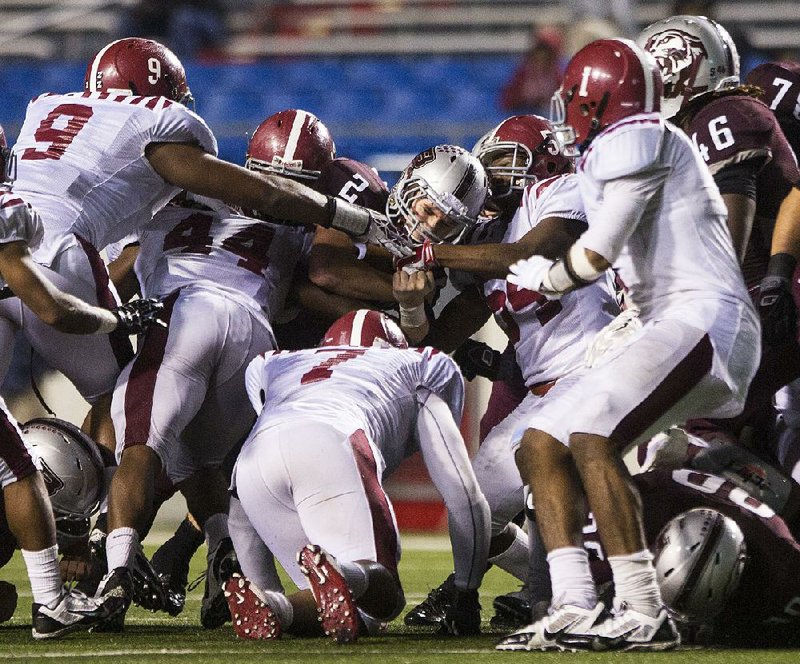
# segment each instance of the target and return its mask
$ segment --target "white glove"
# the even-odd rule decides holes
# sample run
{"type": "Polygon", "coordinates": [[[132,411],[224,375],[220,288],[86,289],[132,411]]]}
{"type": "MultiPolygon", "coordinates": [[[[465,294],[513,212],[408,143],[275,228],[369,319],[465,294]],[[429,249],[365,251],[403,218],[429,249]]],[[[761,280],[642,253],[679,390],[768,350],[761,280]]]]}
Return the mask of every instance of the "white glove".
{"type": "Polygon", "coordinates": [[[555,300],[560,298],[561,294],[550,290],[547,275],[555,261],[551,260],[539,255],[534,255],[528,258],[518,261],[511,265],[507,281],[527,290],[536,291],[543,295],[549,300],[555,300]]]}

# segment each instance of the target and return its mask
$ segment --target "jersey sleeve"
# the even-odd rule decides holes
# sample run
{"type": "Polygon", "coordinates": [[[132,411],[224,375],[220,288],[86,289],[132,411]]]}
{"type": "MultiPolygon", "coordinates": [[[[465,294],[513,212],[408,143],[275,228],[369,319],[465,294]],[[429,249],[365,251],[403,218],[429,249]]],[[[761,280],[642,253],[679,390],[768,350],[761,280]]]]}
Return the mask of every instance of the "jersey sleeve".
{"type": "Polygon", "coordinates": [[[35,249],[41,241],[43,234],[43,229],[41,221],[36,211],[26,202],[12,193],[5,193],[0,196],[0,243],[8,243],[16,241],[25,241],[31,250],[35,249]]]}
{"type": "Polygon", "coordinates": [[[564,175],[547,179],[532,186],[526,194],[526,210],[535,211],[535,219],[531,220],[531,228],[542,220],[553,217],[579,220],[586,222],[586,215],[580,193],[577,178],[573,175],[564,175]]]}
{"type": "Polygon", "coordinates": [[[713,175],[728,166],[752,159],[768,160],[772,155],[769,147],[773,140],[776,132],[781,132],[777,121],[765,104],[753,98],[745,96],[728,96],[709,103],[692,118],[687,132],[713,175]]]}
{"type": "Polygon", "coordinates": [[[610,126],[595,139],[582,157],[578,167],[580,172],[598,182],[603,182],[634,175],[662,167],[660,156],[665,130],[664,121],[656,114],[647,113],[632,116],[610,126]]]}
{"type": "Polygon", "coordinates": [[[437,395],[447,403],[456,422],[461,422],[464,399],[464,385],[463,378],[455,362],[447,355],[431,347],[427,347],[420,350],[426,360],[424,372],[418,387],[424,388],[437,395]]]}
{"type": "Polygon", "coordinates": [[[158,111],[158,118],[152,130],[152,142],[196,143],[206,152],[215,156],[218,154],[217,142],[211,130],[202,118],[187,108],[177,103],[172,103],[158,111]]]}

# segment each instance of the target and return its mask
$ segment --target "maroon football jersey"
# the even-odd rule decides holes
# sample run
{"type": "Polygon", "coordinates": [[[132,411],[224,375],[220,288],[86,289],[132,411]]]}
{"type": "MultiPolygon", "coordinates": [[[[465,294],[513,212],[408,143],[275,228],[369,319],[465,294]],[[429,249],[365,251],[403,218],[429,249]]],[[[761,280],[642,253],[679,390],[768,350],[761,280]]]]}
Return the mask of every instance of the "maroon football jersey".
{"type": "Polygon", "coordinates": [[[694,142],[715,177],[726,168],[749,159],[767,159],[758,176],[756,196],[756,218],[742,268],[748,288],[757,285],[766,273],[775,218],[782,201],[794,183],[800,182],[800,176],[793,152],[775,117],[765,103],[743,94],[722,97],[709,102],[691,119],[687,132],[694,142]]]}
{"type": "Polygon", "coordinates": [[[340,198],[382,213],[385,211],[388,194],[387,186],[375,169],[361,162],[347,158],[336,158],[323,167],[314,187],[321,193],[340,198]]]}
{"type": "Polygon", "coordinates": [[[792,62],[770,62],[758,66],[747,75],[746,83],[760,87],[764,92],[762,99],[774,113],[790,145],[800,161],[800,63],[792,62]]]}
{"type": "MultiPolygon", "coordinates": [[[[770,508],[723,478],[688,469],[673,471],[653,471],[633,477],[642,499],[646,541],[652,546],[663,526],[682,512],[698,507],[711,508],[733,519],[741,529],[745,539],[748,557],[739,588],[720,618],[720,622],[728,626],[797,621],[800,617],[800,545],[792,536],[783,520],[770,508]]],[[[593,521],[584,530],[593,572],[598,585],[612,579],[593,521]]]]}

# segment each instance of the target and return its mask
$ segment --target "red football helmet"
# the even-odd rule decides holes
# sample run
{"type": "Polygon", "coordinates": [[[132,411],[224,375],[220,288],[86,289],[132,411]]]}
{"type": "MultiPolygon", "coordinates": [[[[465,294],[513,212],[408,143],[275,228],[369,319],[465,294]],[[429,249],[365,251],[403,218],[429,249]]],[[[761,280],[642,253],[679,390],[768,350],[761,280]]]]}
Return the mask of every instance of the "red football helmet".
{"type": "Polygon", "coordinates": [[[319,176],[321,168],[336,157],[335,144],[327,128],[314,114],[299,109],[288,109],[274,114],[262,122],[255,131],[249,143],[245,166],[251,170],[273,173],[307,181],[315,181],[319,176]]]}
{"type": "Polygon", "coordinates": [[[565,153],[575,156],[583,151],[600,131],[617,121],[639,113],[659,111],[663,86],[660,71],[653,57],[629,39],[605,39],[592,42],[577,52],[568,63],[561,86],[552,97],[551,118],[555,132],[565,147],[565,153]]]}
{"type": "Polygon", "coordinates": [[[572,169],[572,161],[562,154],[561,147],[555,139],[550,122],[545,118],[535,115],[515,115],[504,120],[480,139],[473,149],[473,153],[482,163],[490,178],[491,195],[493,199],[504,198],[523,191],[527,184],[568,172],[572,169]]]}
{"type": "Polygon", "coordinates": [[[390,318],[381,312],[364,309],[349,312],[332,324],[326,332],[319,346],[338,346],[396,348],[408,348],[408,343],[399,326],[390,318]]]}
{"type": "Polygon", "coordinates": [[[182,104],[189,104],[194,101],[188,86],[183,65],[173,52],[158,42],[142,38],[124,38],[110,43],[100,50],[88,64],[85,77],[85,90],[92,92],[105,92],[113,94],[148,96],[162,96],[182,104]]]}

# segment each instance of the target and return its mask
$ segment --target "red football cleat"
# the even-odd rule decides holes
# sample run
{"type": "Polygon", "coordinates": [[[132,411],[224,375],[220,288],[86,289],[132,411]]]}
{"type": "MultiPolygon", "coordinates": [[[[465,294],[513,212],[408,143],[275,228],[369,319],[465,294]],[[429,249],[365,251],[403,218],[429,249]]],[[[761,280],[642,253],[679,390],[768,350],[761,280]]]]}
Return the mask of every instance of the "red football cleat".
{"type": "Polygon", "coordinates": [[[231,616],[234,630],[237,636],[244,639],[276,639],[281,637],[282,630],[278,616],[264,600],[260,598],[255,587],[251,587],[249,580],[235,572],[232,577],[224,583],[224,595],[227,601],[231,616]]]}
{"type": "Polygon", "coordinates": [[[323,628],[326,634],[334,638],[337,643],[352,643],[358,638],[358,612],[350,590],[341,572],[326,552],[316,545],[308,544],[300,551],[297,558],[302,573],[308,577],[311,590],[317,604],[323,628]]]}

